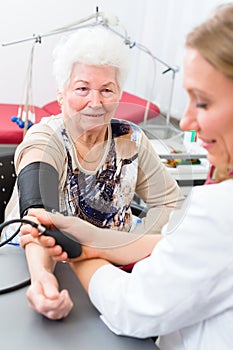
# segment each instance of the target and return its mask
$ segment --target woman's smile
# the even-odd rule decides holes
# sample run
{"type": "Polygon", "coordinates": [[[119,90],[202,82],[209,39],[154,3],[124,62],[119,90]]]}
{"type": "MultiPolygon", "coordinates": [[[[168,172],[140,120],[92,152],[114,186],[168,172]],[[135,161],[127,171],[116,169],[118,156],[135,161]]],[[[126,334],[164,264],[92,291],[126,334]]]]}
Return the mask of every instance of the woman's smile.
{"type": "Polygon", "coordinates": [[[201,141],[201,146],[204,148],[208,150],[213,147],[216,143],[216,140],[212,139],[204,139],[200,137],[199,136],[199,140],[201,141]]]}
{"type": "Polygon", "coordinates": [[[104,117],[105,114],[104,113],[100,114],[88,114],[84,113],[82,114],[84,117],[93,118],[100,118],[104,117]]]}

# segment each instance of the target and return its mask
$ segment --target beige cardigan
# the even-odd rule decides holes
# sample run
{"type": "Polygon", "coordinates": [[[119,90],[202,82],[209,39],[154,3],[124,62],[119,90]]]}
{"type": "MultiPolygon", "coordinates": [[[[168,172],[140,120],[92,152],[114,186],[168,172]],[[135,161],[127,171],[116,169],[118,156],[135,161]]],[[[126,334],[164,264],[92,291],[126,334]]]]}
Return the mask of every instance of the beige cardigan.
{"type": "MultiPolygon", "coordinates": [[[[138,175],[136,183],[136,194],[147,204],[148,210],[146,217],[142,219],[142,224],[135,228],[132,232],[141,234],[150,233],[160,233],[162,227],[167,221],[170,213],[175,207],[180,206],[183,201],[183,197],[179,188],[176,182],[169,173],[154,150],[150,142],[143,132],[142,133],[138,155],[138,175]]],[[[17,175],[26,164],[21,165],[23,157],[26,152],[30,152],[30,157],[34,161],[41,161],[46,162],[53,166],[58,171],[59,177],[59,191],[60,203],[63,199],[62,190],[66,180],[66,172],[63,170],[67,168],[67,153],[60,132],[56,132],[63,124],[63,120],[60,114],[55,116],[47,117],[43,118],[40,122],[29,129],[22,143],[17,147],[15,155],[15,167],[17,175]]],[[[17,186],[16,184],[14,190],[5,212],[5,217],[7,220],[19,217],[18,198],[17,186]]],[[[72,158],[73,168],[80,167],[76,154],[72,139],[69,137],[71,147],[69,150],[72,158]]]]}

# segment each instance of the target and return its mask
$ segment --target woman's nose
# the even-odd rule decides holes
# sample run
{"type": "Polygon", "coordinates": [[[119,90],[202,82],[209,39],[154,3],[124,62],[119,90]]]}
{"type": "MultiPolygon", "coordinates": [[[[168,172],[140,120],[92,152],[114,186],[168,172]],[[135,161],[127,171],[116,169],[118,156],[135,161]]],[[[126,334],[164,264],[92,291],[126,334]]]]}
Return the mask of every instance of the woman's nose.
{"type": "Polygon", "coordinates": [[[92,89],[90,92],[89,97],[89,101],[88,103],[90,107],[94,108],[99,106],[102,105],[102,98],[101,94],[99,90],[92,89]]]}
{"type": "Polygon", "coordinates": [[[192,130],[198,131],[199,127],[198,122],[196,116],[194,112],[189,109],[191,108],[186,108],[186,109],[183,115],[181,120],[180,121],[180,128],[185,131],[192,130]]]}

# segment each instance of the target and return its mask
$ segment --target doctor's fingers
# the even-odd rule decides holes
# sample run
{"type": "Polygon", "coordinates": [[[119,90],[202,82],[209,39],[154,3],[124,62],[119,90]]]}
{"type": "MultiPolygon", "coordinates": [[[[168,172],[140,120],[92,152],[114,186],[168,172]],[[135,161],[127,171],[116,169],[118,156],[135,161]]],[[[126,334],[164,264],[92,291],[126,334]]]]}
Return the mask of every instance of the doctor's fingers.
{"type": "Polygon", "coordinates": [[[23,234],[25,235],[21,235],[20,240],[20,245],[24,250],[26,246],[26,245],[30,243],[33,243],[40,244],[37,238],[32,237],[31,234],[23,234]]]}
{"type": "MultiPolygon", "coordinates": [[[[31,234],[34,236],[32,237],[37,237],[39,232],[38,231],[37,229],[28,223],[23,223],[20,229],[21,234],[31,234]]],[[[39,224],[39,222],[36,217],[29,215],[27,215],[22,218],[29,221],[31,221],[33,223],[39,224]]]]}

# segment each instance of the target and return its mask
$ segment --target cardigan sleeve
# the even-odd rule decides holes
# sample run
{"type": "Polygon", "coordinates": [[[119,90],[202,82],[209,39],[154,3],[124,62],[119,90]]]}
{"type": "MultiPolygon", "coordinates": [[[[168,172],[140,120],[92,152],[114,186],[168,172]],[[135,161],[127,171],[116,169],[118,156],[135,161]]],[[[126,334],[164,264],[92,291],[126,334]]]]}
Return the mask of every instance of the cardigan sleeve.
{"type": "Polygon", "coordinates": [[[64,145],[62,141],[60,132],[58,132],[60,126],[58,122],[56,122],[56,118],[50,117],[48,118],[43,118],[45,122],[41,122],[32,126],[27,132],[24,139],[21,144],[17,147],[15,155],[15,162],[16,174],[20,171],[21,167],[20,164],[25,154],[28,153],[33,162],[38,161],[48,162],[52,166],[58,171],[60,182],[64,174],[64,161],[66,161],[66,154],[64,145]]]}

